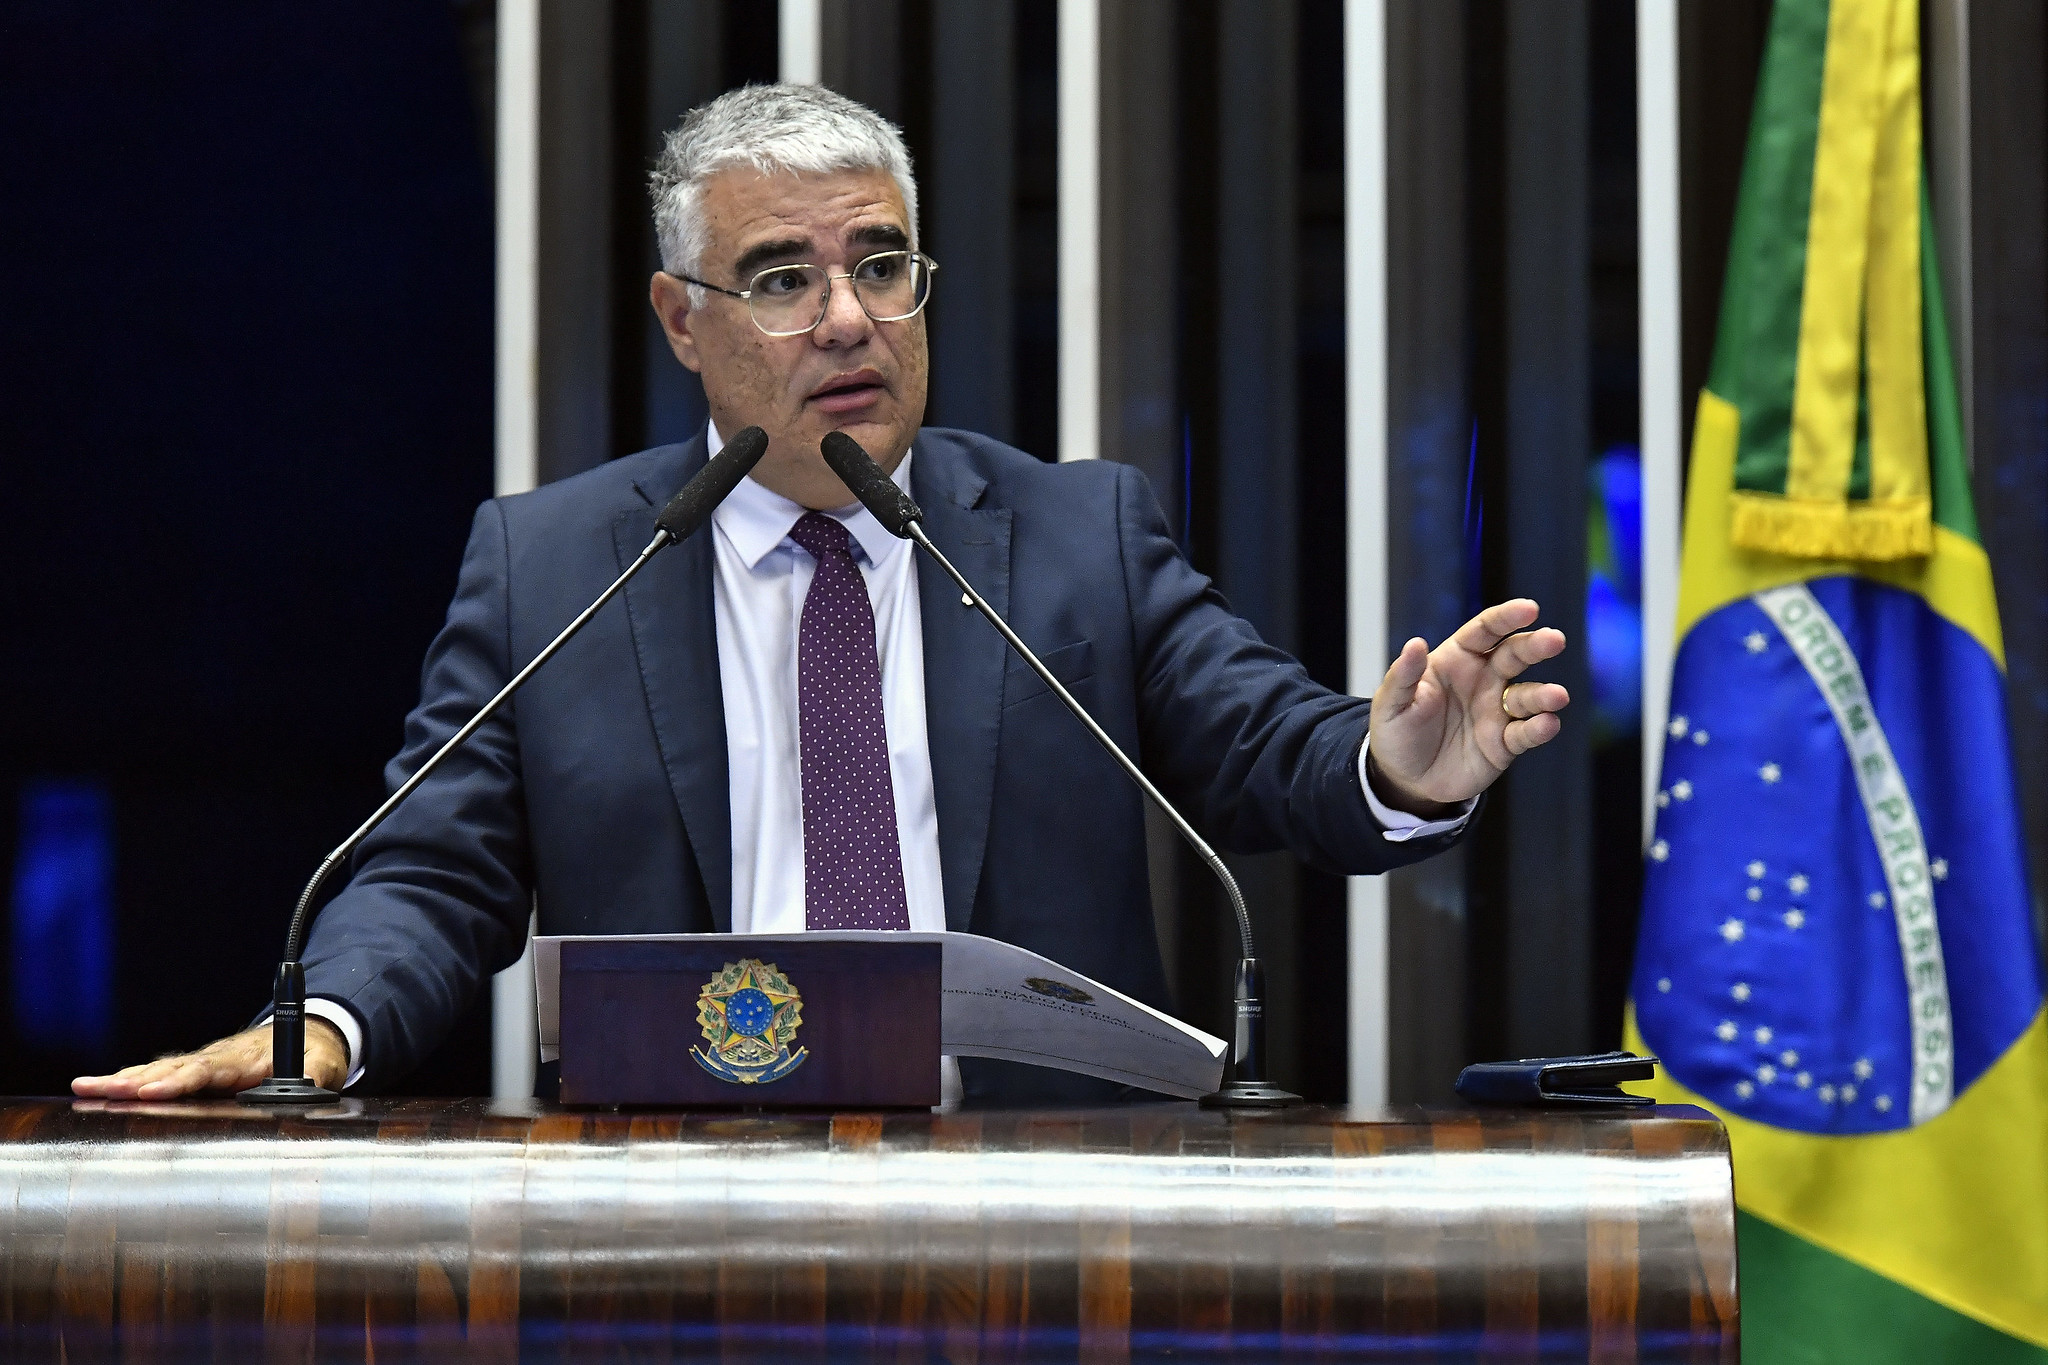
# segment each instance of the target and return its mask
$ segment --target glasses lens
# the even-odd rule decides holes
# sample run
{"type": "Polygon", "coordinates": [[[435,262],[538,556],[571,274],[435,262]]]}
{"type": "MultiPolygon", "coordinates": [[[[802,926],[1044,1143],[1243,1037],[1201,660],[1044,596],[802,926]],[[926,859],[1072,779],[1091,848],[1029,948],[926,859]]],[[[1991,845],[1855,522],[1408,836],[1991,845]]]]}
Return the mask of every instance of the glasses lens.
{"type": "Polygon", "coordinates": [[[902,320],[916,314],[924,305],[929,294],[931,274],[922,258],[908,250],[877,253],[861,261],[854,269],[852,282],[867,313],[876,321],[902,320]]]}
{"type": "Polygon", "coordinates": [[[771,335],[794,335],[812,330],[823,316],[827,283],[825,273],[818,267],[806,265],[769,268],[755,276],[751,284],[749,302],[757,326],[771,335]]]}

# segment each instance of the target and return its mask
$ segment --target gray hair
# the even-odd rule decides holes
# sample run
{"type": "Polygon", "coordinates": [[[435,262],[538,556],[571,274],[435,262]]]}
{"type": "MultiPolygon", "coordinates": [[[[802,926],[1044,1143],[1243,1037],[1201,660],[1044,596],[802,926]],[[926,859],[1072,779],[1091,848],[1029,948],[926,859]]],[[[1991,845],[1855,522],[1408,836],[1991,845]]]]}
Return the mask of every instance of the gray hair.
{"type": "MultiPolygon", "coordinates": [[[[668,136],[649,180],[662,268],[672,275],[700,275],[708,235],[702,209],[702,187],[715,173],[736,166],[750,166],[764,173],[826,174],[851,170],[884,169],[894,178],[905,203],[913,243],[917,241],[918,197],[910,159],[899,130],[871,109],[820,85],[744,85],[690,111],[668,136]]],[[[703,290],[689,287],[692,306],[703,304],[703,290]]]]}

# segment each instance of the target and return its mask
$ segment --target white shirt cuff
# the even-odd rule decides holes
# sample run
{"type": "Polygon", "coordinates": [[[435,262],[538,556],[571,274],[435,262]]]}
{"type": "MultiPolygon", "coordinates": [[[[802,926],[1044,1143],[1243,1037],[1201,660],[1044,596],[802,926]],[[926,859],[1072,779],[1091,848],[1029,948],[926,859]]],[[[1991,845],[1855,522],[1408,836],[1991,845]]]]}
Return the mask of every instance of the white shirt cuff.
{"type": "Polygon", "coordinates": [[[1469,819],[1477,803],[1477,796],[1468,800],[1457,815],[1445,819],[1428,821],[1409,813],[1396,810],[1384,804],[1375,792],[1368,774],[1369,731],[1366,742],[1361,748],[1358,760],[1359,781],[1370,811],[1383,828],[1383,837],[1390,842],[1401,843],[1460,830],[1469,819]]]}
{"type": "MultiPolygon", "coordinates": [[[[346,1046],[351,1069],[343,1085],[343,1089],[356,1084],[364,1074],[362,1026],[351,1009],[337,1001],[322,997],[309,997],[305,1003],[306,1014],[310,1017],[318,1017],[334,1025],[342,1035],[346,1046]]],[[[258,1021],[258,1025],[268,1021],[272,1012],[267,1010],[258,1021]]]]}

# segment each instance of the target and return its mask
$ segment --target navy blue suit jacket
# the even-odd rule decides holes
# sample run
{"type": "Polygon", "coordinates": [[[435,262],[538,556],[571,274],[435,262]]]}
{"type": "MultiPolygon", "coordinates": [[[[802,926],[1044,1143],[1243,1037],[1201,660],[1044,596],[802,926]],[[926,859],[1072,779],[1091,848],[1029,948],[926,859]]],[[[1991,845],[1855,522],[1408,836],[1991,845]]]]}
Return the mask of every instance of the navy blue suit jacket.
{"type": "MultiPolygon", "coordinates": [[[[442,1038],[491,973],[518,959],[532,903],[548,935],[729,930],[731,860],[726,741],[714,616],[711,531],[663,553],[360,849],[350,885],[318,916],[305,957],[309,993],[345,1001],[365,1024],[366,1086],[404,1073],[442,1038]]],[[[917,437],[911,483],[931,537],[1193,822],[1227,851],[1287,849],[1329,872],[1373,873],[1441,851],[1449,839],[1386,842],[1358,787],[1368,703],[1318,687],[1295,661],[1262,641],[1182,556],[1142,475],[1109,461],[1051,465],[982,436],[930,428],[917,437]]],[[[1171,1007],[1149,906],[1142,797],[925,556],[918,561],[929,736],[948,927],[1009,940],[1163,1008],[1171,1007]]],[[[478,509],[447,620],[425,658],[421,699],[386,777],[395,787],[622,571],[653,536],[656,512],[707,459],[701,434],[478,509]]],[[[965,1059],[969,1095],[1018,1099],[1089,1095],[1081,1079],[965,1059]]]]}

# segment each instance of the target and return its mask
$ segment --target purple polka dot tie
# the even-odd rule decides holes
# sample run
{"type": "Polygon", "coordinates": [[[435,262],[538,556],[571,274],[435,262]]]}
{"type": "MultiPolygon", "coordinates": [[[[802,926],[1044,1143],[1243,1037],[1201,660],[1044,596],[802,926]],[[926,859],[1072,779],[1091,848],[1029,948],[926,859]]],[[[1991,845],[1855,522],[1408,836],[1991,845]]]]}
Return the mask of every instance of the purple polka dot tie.
{"type": "Polygon", "coordinates": [[[851,533],[835,519],[813,512],[800,517],[789,536],[818,562],[803,608],[799,631],[799,733],[804,835],[806,923],[807,929],[909,929],[872,607],[862,575],[851,554],[851,533]]]}

